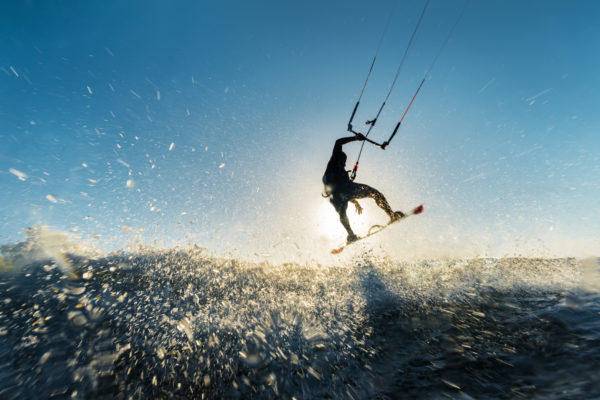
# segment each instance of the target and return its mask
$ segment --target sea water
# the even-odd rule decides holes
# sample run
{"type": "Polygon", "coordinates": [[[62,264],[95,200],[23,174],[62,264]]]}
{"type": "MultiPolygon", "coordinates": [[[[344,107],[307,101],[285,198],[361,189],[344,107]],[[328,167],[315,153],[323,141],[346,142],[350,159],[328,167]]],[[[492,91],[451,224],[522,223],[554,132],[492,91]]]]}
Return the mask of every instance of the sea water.
{"type": "Polygon", "coordinates": [[[65,254],[69,271],[52,257],[24,260],[12,269],[6,259],[0,278],[0,398],[323,398],[350,399],[387,398],[545,398],[597,398],[600,394],[600,297],[598,293],[599,261],[570,259],[488,258],[403,262],[365,255],[343,265],[253,263],[233,258],[209,256],[201,247],[167,250],[148,247],[133,251],[91,256],[65,254]]]}

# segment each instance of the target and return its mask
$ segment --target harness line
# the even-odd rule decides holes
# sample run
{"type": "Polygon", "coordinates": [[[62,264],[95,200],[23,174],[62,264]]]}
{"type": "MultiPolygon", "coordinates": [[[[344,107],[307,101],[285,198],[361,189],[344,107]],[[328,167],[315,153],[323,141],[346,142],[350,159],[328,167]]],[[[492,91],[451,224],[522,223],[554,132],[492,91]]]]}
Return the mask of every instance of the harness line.
{"type": "Polygon", "coordinates": [[[379,42],[374,56],[366,78],[363,85],[362,89],[356,104],[354,108],[348,123],[348,130],[351,131],[352,129],[352,122],[358,108],[368,82],[372,72],[378,54],[386,34],[394,13],[399,1],[398,0],[390,13],[385,27],[379,42]]]}
{"type": "Polygon", "coordinates": [[[381,148],[384,149],[387,147],[396,134],[403,120],[414,101],[425,81],[430,74],[434,66],[443,50],[447,44],[454,30],[458,24],[463,15],[466,8],[470,0],[467,0],[464,6],[442,45],[435,57],[433,61],[425,74],[425,75],[414,94],[409,104],[405,110],[400,120],[397,124],[392,134],[388,140],[382,143],[381,148]]]}
{"type": "MultiPolygon", "coordinates": [[[[414,94],[410,102],[406,108],[400,120],[396,125],[389,139],[381,144],[367,138],[365,140],[385,150],[396,134],[403,120],[408,112],[426,80],[448,42],[465,11],[468,5],[470,0],[466,0],[465,4],[462,9],[459,15],[433,60],[414,94]]],[[[364,137],[368,137],[390,95],[395,84],[406,57],[412,45],[413,40],[422,20],[430,0],[427,0],[416,27],[411,37],[389,91],[375,118],[367,123],[369,127],[364,137]]],[[[364,145],[363,141],[355,164],[351,172],[350,180],[355,179],[360,159],[364,145]]],[[[358,135],[352,128],[351,122],[358,106],[358,101],[348,125],[348,131],[358,135]]]]}
{"type": "MultiPolygon", "coordinates": [[[[367,121],[369,128],[364,137],[368,137],[372,129],[375,125],[384,107],[392,92],[405,61],[413,45],[415,37],[420,27],[429,4],[430,0],[427,0],[416,25],[412,33],[399,65],[391,85],[385,98],[374,119],[367,121]]],[[[351,173],[351,180],[355,179],[360,159],[364,146],[364,141],[361,146],[357,160],[351,173]]],[[[358,101],[354,109],[348,124],[348,131],[355,133],[352,128],[352,121],[358,107],[359,103],[358,101]]],[[[359,98],[359,102],[371,72],[370,70],[359,98]]],[[[377,49],[377,53],[381,45],[381,41],[377,49]]],[[[375,59],[374,59],[370,69],[372,69],[375,59]]]]}

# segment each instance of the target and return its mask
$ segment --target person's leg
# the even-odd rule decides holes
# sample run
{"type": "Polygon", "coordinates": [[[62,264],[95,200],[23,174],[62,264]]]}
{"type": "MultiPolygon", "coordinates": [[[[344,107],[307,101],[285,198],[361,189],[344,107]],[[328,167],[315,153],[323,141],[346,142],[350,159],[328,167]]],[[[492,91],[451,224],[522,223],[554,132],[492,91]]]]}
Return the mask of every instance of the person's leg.
{"type": "Polygon", "coordinates": [[[378,207],[380,207],[390,218],[392,222],[404,216],[403,212],[394,212],[387,201],[383,194],[377,190],[367,185],[363,184],[353,184],[352,193],[352,199],[370,198],[374,199],[378,207]]]}
{"type": "Polygon", "coordinates": [[[346,213],[348,204],[347,200],[342,199],[334,194],[330,201],[333,206],[338,213],[340,218],[340,221],[346,230],[348,234],[347,238],[347,242],[349,243],[358,239],[352,230],[346,213]]]}

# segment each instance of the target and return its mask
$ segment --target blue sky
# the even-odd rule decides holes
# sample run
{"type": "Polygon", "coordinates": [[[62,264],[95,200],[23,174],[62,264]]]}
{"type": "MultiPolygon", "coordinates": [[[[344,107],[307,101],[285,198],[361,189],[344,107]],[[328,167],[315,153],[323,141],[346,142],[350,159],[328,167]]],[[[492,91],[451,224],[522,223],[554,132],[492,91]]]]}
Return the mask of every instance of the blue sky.
{"type": "MultiPolygon", "coordinates": [[[[309,253],[318,245],[338,242],[344,233],[333,211],[319,195],[321,176],[335,139],[342,135],[394,1],[262,2],[229,1],[183,2],[124,2],[26,1],[1,5],[0,104],[0,242],[23,240],[22,229],[39,223],[94,239],[107,248],[119,248],[132,239],[169,246],[194,242],[213,250],[263,254],[295,244],[283,253],[309,253]]],[[[596,254],[600,240],[600,136],[598,131],[600,6],[597,2],[529,1],[472,1],[391,145],[385,152],[367,146],[357,180],[381,189],[395,208],[407,210],[423,201],[427,212],[384,237],[403,251],[428,243],[418,254],[463,247],[479,255],[519,253],[520,244],[530,253],[596,254]]],[[[464,4],[460,1],[435,1],[432,6],[393,93],[372,135],[377,141],[388,136],[464,4]]],[[[399,1],[354,126],[373,117],[388,88],[424,1],[399,1]]],[[[368,222],[383,218],[375,208],[369,208],[368,222]]],[[[356,157],[358,147],[346,147],[350,163],[356,157]]]]}

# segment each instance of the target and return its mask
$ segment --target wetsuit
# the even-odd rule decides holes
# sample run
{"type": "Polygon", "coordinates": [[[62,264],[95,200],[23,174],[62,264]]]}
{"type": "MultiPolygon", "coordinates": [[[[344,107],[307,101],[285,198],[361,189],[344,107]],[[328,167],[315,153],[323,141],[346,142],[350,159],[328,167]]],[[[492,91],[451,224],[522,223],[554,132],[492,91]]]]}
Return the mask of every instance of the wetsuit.
{"type": "Polygon", "coordinates": [[[348,242],[355,241],[357,237],[352,230],[349,223],[346,212],[349,201],[353,202],[359,210],[361,208],[355,200],[369,197],[374,199],[377,205],[385,211],[392,220],[399,218],[399,214],[395,213],[391,208],[383,195],[375,189],[367,185],[355,183],[351,181],[345,168],[347,158],[346,154],[342,151],[342,146],[347,143],[359,140],[364,140],[364,137],[358,136],[339,138],[335,143],[332,155],[329,161],[323,178],[323,182],[326,188],[326,193],[331,196],[330,201],[340,216],[340,221],[348,233],[348,242]]]}

